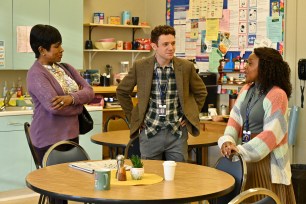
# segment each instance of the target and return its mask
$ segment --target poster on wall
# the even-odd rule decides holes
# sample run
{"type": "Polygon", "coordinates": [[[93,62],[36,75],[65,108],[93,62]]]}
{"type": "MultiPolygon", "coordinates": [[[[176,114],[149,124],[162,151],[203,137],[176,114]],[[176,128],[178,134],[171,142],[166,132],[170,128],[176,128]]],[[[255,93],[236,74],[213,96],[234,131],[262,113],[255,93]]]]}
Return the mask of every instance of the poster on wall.
{"type": "Polygon", "coordinates": [[[4,40],[0,40],[0,69],[4,68],[5,66],[5,44],[4,40]]]}

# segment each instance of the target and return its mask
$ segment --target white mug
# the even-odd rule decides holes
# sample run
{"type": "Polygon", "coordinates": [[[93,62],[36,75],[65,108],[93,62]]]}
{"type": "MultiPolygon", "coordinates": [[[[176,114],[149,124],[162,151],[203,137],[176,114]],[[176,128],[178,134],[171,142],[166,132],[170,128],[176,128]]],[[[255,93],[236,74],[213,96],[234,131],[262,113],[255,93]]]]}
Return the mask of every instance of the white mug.
{"type": "Polygon", "coordinates": [[[208,115],[210,116],[214,116],[218,115],[217,112],[216,108],[208,108],[208,115]]]}

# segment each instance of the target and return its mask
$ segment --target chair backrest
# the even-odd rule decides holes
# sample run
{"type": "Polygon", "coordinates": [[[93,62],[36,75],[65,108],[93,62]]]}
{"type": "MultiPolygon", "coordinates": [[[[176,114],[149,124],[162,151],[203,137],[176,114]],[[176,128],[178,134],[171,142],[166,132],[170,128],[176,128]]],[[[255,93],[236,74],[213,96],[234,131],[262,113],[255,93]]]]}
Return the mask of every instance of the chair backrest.
{"type": "Polygon", "coordinates": [[[139,144],[139,134],[129,140],[129,142],[126,147],[125,150],[124,154],[125,158],[129,158],[133,155],[138,155],[139,157],[141,156],[139,144]]]}
{"type": "Polygon", "coordinates": [[[38,153],[36,153],[31,140],[30,133],[30,125],[27,121],[26,123],[25,121],[24,126],[25,133],[27,140],[33,159],[36,167],[38,169],[42,167],[42,165],[39,161],[37,154],[38,153]]]}
{"type": "Polygon", "coordinates": [[[70,141],[60,141],[51,146],[45,154],[43,158],[42,166],[44,167],[57,164],[64,163],[79,161],[90,160],[90,158],[84,149],[78,144],[74,142],[70,141]]]}
{"type": "Polygon", "coordinates": [[[119,115],[113,115],[109,117],[108,118],[104,125],[103,131],[105,132],[112,131],[124,130],[128,130],[129,129],[129,125],[127,119],[119,115]]]}
{"type": "Polygon", "coordinates": [[[221,197],[216,198],[212,203],[219,204],[227,203],[231,200],[236,196],[240,194],[244,189],[245,184],[246,180],[247,170],[246,164],[244,160],[240,154],[234,154],[229,157],[230,158],[224,157],[220,157],[215,166],[216,169],[226,172],[233,176],[235,180],[235,186],[232,192],[221,197]]]}
{"type": "Polygon", "coordinates": [[[245,191],[238,195],[229,202],[229,204],[238,204],[243,202],[244,200],[253,196],[260,195],[265,195],[266,197],[254,203],[255,204],[281,204],[280,200],[276,194],[270,190],[265,188],[252,188],[245,191]]]}

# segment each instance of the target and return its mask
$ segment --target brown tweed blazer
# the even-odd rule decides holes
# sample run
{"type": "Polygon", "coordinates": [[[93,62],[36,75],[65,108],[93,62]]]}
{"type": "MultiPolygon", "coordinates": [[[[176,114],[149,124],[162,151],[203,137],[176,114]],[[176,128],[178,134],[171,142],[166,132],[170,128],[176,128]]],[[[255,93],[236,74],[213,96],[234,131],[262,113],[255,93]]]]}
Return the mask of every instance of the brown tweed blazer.
{"type": "MultiPolygon", "coordinates": [[[[147,111],[149,102],[153,77],[155,58],[154,56],[134,62],[134,63],[129,72],[120,83],[116,91],[118,99],[130,123],[131,137],[135,134],[137,134],[139,129],[143,123],[145,115],[147,111]],[[134,107],[132,103],[131,96],[133,90],[136,85],[137,87],[138,104],[134,107]]],[[[195,136],[198,136],[200,131],[199,124],[199,114],[204,104],[207,94],[206,88],[202,80],[195,71],[193,63],[186,60],[174,57],[173,61],[177,88],[179,98],[185,118],[188,132],[195,136]]]]}

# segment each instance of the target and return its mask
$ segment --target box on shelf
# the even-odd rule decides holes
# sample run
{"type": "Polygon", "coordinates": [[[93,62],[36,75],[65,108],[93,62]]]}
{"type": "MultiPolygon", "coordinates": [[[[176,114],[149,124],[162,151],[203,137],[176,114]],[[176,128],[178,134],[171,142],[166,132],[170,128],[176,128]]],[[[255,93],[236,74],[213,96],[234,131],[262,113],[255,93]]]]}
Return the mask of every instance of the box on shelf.
{"type": "Polygon", "coordinates": [[[120,16],[109,16],[108,19],[108,24],[120,25],[121,24],[121,20],[120,16]]]}

